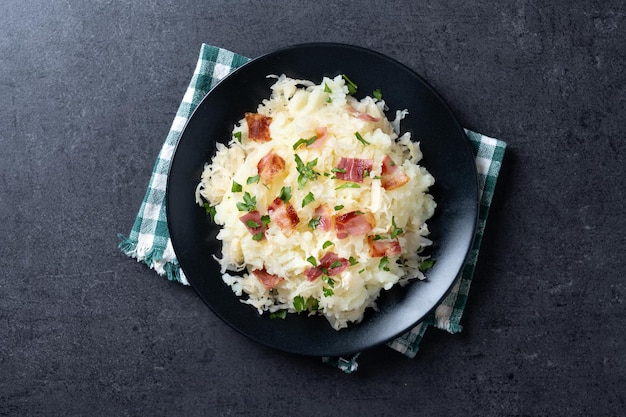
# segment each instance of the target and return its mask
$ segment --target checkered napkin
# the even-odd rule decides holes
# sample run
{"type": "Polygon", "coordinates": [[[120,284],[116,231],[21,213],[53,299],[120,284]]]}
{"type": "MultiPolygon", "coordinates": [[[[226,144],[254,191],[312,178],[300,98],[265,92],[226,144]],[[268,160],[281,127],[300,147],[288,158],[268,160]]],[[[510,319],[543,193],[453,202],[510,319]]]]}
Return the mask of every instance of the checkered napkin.
{"type": "MultiPolygon", "coordinates": [[[[186,122],[200,101],[215,84],[236,68],[246,63],[249,59],[224,49],[203,44],[192,79],[180,105],[164,144],[155,163],[147,191],[129,236],[119,235],[120,242],[119,246],[125,254],[147,264],[159,274],[186,285],[189,283],[180,267],[172,246],[167,225],[165,203],[167,176],[174,151],[186,122]]],[[[489,209],[506,145],[503,141],[487,137],[466,129],[466,133],[475,154],[481,196],[479,218],[476,237],[463,270],[450,293],[429,317],[407,333],[388,343],[389,347],[411,358],[416,355],[421,340],[427,328],[431,326],[453,333],[461,331],[462,327],[459,323],[465,306],[476,263],[489,209]]],[[[322,358],[325,362],[338,367],[348,373],[356,370],[358,354],[350,358],[322,358]]]]}

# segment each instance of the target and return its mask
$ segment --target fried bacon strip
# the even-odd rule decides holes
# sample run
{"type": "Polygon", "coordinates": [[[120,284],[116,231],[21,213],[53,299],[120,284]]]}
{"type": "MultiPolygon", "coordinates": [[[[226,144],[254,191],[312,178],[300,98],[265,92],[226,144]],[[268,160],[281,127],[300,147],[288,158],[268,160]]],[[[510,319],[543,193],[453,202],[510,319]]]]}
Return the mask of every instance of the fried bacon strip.
{"type": "Polygon", "coordinates": [[[262,269],[257,269],[252,272],[262,285],[268,290],[270,290],[275,287],[278,283],[285,278],[272,274],[268,273],[265,268],[262,269]]]}
{"type": "Polygon", "coordinates": [[[266,155],[261,158],[257,164],[257,169],[260,176],[261,180],[264,184],[269,184],[274,177],[282,172],[285,168],[285,161],[282,157],[275,153],[272,148],[266,155]]]}
{"type": "Polygon", "coordinates": [[[375,224],[375,219],[373,213],[365,213],[358,211],[354,211],[335,217],[335,228],[338,239],[343,239],[349,236],[354,236],[365,235],[371,231],[375,224]]]}
{"type": "Polygon", "coordinates": [[[278,225],[284,235],[287,237],[291,236],[300,220],[292,204],[288,202],[284,202],[281,198],[276,197],[268,207],[268,213],[271,219],[271,221],[278,225]]]}
{"type": "Polygon", "coordinates": [[[267,142],[271,140],[270,129],[270,125],[273,118],[257,113],[253,113],[245,112],[245,118],[248,128],[248,135],[249,139],[259,142],[267,142]]]}
{"type": "Polygon", "coordinates": [[[396,256],[402,254],[402,249],[400,245],[399,240],[396,238],[392,240],[377,240],[372,236],[368,236],[369,252],[370,257],[396,256]]]}
{"type": "Polygon", "coordinates": [[[410,178],[396,165],[388,155],[386,155],[382,162],[382,167],[381,180],[383,188],[387,190],[392,190],[400,187],[409,181],[410,178]]]}

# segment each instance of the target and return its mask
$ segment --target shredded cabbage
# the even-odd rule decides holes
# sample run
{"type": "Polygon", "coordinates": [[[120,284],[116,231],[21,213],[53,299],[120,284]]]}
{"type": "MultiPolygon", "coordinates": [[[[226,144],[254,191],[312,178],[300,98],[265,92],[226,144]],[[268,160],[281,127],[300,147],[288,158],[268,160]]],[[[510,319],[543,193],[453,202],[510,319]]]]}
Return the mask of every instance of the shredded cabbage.
{"type": "Polygon", "coordinates": [[[241,301],[254,307],[260,313],[286,310],[291,313],[302,312],[302,300],[307,301],[304,313],[324,315],[336,330],[361,320],[366,309],[373,306],[381,291],[415,278],[423,279],[424,275],[419,266],[424,259],[422,250],[431,244],[426,221],[433,215],[436,205],[428,190],[435,180],[419,162],[422,156],[418,143],[412,141],[409,133],[400,134],[400,122],[407,114],[406,110],[397,111],[393,123],[385,117],[386,102],[368,96],[359,100],[350,95],[343,77],[325,78],[318,84],[280,75],[271,88],[271,96],[259,105],[255,112],[271,118],[271,141],[257,142],[249,139],[247,121],[243,118],[234,126],[232,139],[227,145],[219,144],[210,164],[206,165],[196,191],[196,200],[201,206],[207,201],[215,210],[214,221],[222,227],[217,237],[222,243],[221,257],[217,257],[225,283],[239,296],[244,295],[241,301]],[[263,214],[285,186],[291,187],[291,202],[300,220],[291,236],[287,236],[275,222],[268,223],[263,240],[256,240],[240,218],[245,214],[236,207],[245,191],[256,199],[256,209],[263,214]],[[340,240],[333,229],[326,231],[312,228],[308,221],[314,218],[316,207],[324,203],[331,207],[335,216],[354,211],[372,213],[376,222],[367,235],[352,235],[340,240]],[[373,160],[371,172],[367,172],[358,188],[337,188],[346,183],[333,175],[341,157],[373,160]],[[306,272],[330,250],[351,264],[338,275],[307,279],[306,272]],[[285,170],[269,184],[249,180],[259,174],[257,164],[271,149],[285,160],[285,170]],[[392,256],[370,256],[368,236],[389,238],[394,230],[402,252],[392,256]],[[408,178],[408,182],[395,189],[386,189],[382,184],[382,163],[386,155],[390,157],[408,178]],[[295,157],[296,153],[304,163],[318,159],[313,168],[319,175],[299,189],[295,157]],[[293,146],[298,140],[313,138],[322,126],[326,129],[324,146],[293,146]],[[252,271],[262,269],[283,279],[268,290],[252,271]],[[233,191],[233,183],[240,184],[242,189],[233,191]],[[306,197],[310,203],[303,207],[301,203],[306,197]],[[355,131],[363,138],[363,142],[355,138],[355,131]]]}

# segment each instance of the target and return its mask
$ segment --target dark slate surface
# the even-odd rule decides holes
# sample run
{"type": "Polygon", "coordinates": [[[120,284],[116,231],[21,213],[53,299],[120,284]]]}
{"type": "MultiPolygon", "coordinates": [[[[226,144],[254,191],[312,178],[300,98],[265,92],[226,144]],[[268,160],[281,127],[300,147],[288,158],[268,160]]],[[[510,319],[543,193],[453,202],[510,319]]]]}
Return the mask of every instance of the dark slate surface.
{"type": "Polygon", "coordinates": [[[324,2],[286,1],[93,1],[5,0],[0,8],[0,232],[4,239],[0,249],[0,415],[210,416],[336,415],[617,416],[626,414],[625,234],[626,34],[625,9],[622,1],[449,1],[324,2]],[[155,158],[186,87],[202,42],[218,45],[253,57],[283,46],[310,41],[341,41],[371,48],[402,61],[428,79],[449,102],[465,127],[506,140],[509,145],[460,335],[428,331],[417,357],[411,360],[385,347],[363,353],[357,373],[346,375],[316,359],[283,354],[249,342],[218,320],[189,288],[167,281],[118,251],[117,232],[128,233],[144,193],[155,158]]]}

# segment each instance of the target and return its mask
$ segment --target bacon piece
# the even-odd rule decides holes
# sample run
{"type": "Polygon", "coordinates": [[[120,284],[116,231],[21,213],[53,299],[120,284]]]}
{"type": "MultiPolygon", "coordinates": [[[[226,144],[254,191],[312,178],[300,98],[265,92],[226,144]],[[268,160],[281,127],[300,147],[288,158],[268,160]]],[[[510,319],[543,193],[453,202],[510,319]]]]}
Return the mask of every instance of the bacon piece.
{"type": "Polygon", "coordinates": [[[392,190],[400,187],[409,181],[410,178],[394,163],[388,155],[386,155],[382,162],[382,167],[381,180],[383,188],[387,190],[392,190]]]}
{"type": "Polygon", "coordinates": [[[372,213],[365,213],[358,211],[353,211],[336,217],[335,222],[335,227],[338,239],[343,239],[349,236],[355,236],[364,235],[371,231],[375,224],[375,219],[372,213]]]}
{"type": "Polygon", "coordinates": [[[313,281],[323,274],[330,276],[334,276],[339,274],[347,268],[349,264],[348,260],[340,257],[336,254],[332,252],[328,252],[321,258],[318,266],[310,268],[305,271],[305,275],[308,281],[313,281]]]}
{"type": "Polygon", "coordinates": [[[362,120],[372,122],[379,122],[381,118],[372,116],[367,113],[364,113],[359,111],[352,106],[347,104],[346,109],[349,113],[362,120]]]}
{"type": "Polygon", "coordinates": [[[250,233],[254,236],[257,236],[261,238],[255,240],[264,240],[266,227],[263,223],[261,213],[257,210],[249,212],[244,215],[240,217],[240,221],[244,224],[250,233]],[[257,224],[259,226],[253,226],[257,224]]]}
{"type": "Polygon", "coordinates": [[[396,238],[392,240],[375,240],[373,236],[368,236],[369,251],[369,255],[373,257],[394,256],[402,254],[402,249],[400,245],[399,240],[396,238]]]}
{"type": "Polygon", "coordinates": [[[270,131],[270,125],[273,118],[257,113],[253,113],[245,112],[245,118],[248,128],[248,137],[252,140],[259,142],[267,142],[271,140],[270,131]]]}
{"type": "Polygon", "coordinates": [[[257,169],[261,179],[264,184],[269,184],[274,177],[282,172],[285,168],[285,161],[282,157],[275,153],[272,148],[266,155],[261,158],[257,164],[257,169]]]}
{"type": "Polygon", "coordinates": [[[308,146],[308,148],[315,149],[319,149],[323,147],[328,137],[327,132],[327,127],[325,126],[320,126],[316,128],[315,129],[316,139],[312,144],[308,146]]]}
{"type": "Polygon", "coordinates": [[[286,237],[289,237],[294,231],[300,220],[295,209],[289,202],[285,202],[277,196],[268,207],[268,212],[272,222],[276,223],[286,237]]]}
{"type": "Polygon", "coordinates": [[[317,267],[312,267],[305,270],[305,275],[308,281],[312,282],[313,281],[322,275],[324,273],[317,267]]]}
{"type": "Polygon", "coordinates": [[[347,158],[342,157],[339,162],[337,168],[343,170],[343,172],[337,172],[336,177],[341,180],[350,181],[361,183],[366,173],[371,171],[373,166],[373,159],[347,158]]]}
{"type": "Polygon", "coordinates": [[[265,268],[261,269],[257,269],[252,272],[261,283],[266,289],[266,290],[270,290],[275,287],[278,283],[285,278],[272,274],[268,273],[265,268]]]}
{"type": "Polygon", "coordinates": [[[333,221],[333,212],[329,205],[325,203],[323,203],[315,209],[314,216],[315,219],[319,218],[319,223],[318,221],[317,229],[327,232],[332,229],[333,221]]]}

